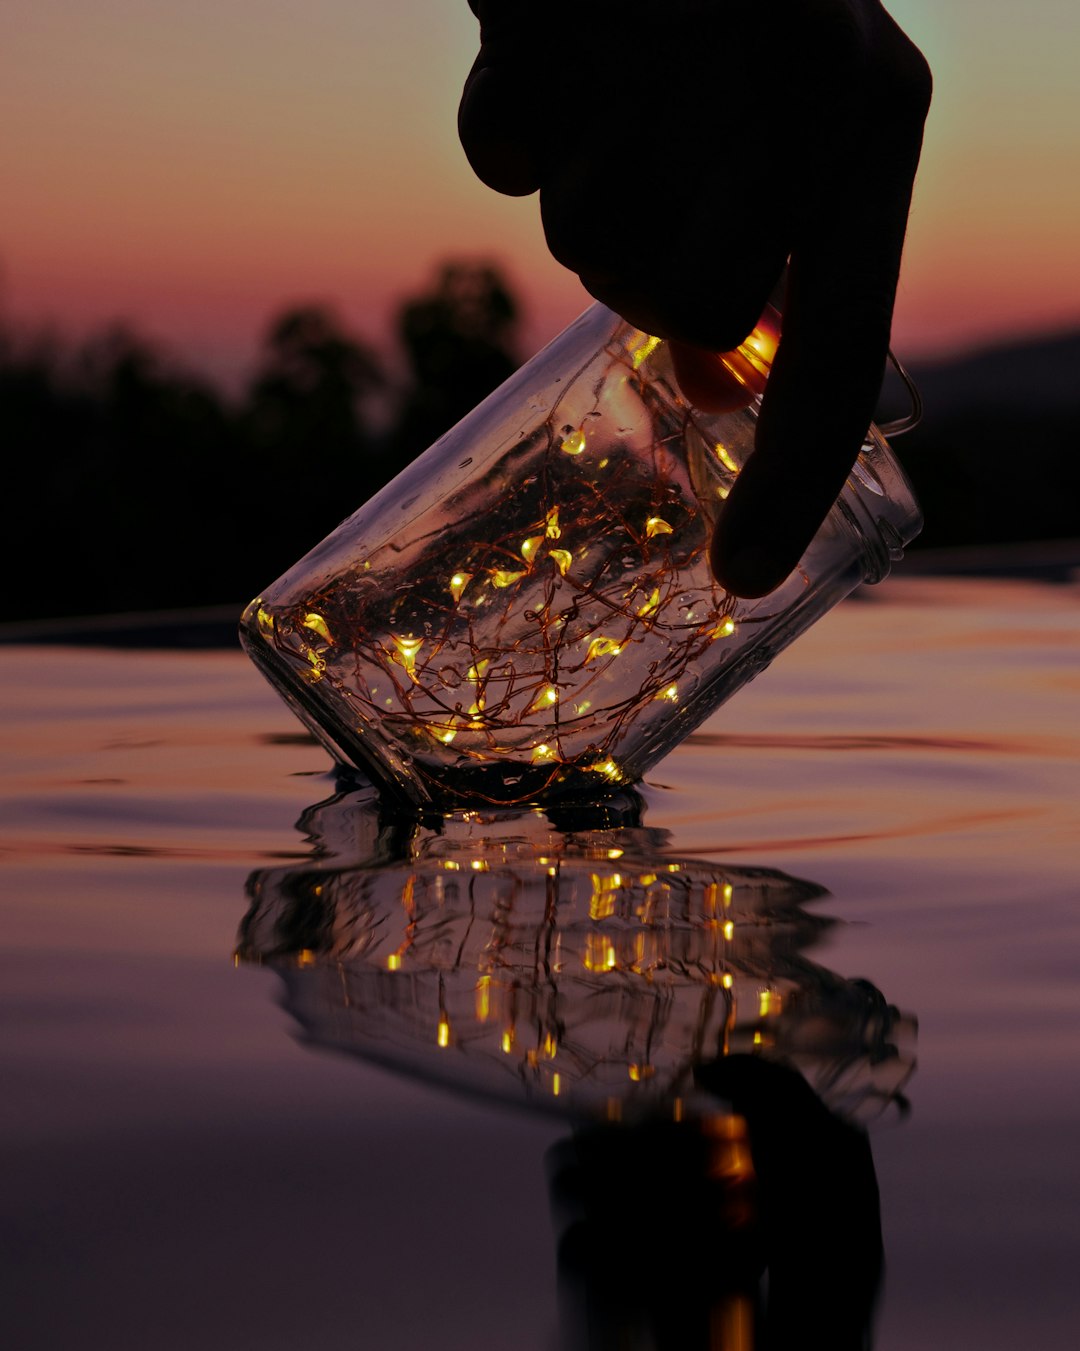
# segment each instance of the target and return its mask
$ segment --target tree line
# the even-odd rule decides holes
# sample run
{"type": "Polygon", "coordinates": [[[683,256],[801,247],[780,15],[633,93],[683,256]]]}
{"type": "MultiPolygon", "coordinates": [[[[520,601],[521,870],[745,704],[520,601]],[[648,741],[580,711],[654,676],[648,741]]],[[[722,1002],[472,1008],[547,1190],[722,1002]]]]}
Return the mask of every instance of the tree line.
{"type": "Polygon", "coordinates": [[[439,267],[430,289],[403,302],[395,317],[395,334],[405,359],[405,376],[392,380],[384,357],[350,330],[332,308],[318,304],[292,306],[273,317],[262,336],[252,376],[240,394],[228,397],[212,380],[186,372],[130,326],[111,325],[82,343],[0,330],[0,432],[6,489],[3,554],[7,584],[6,621],[243,603],[290,566],[516,369],[520,307],[497,267],[486,263],[448,261],[439,267]]]}
{"type": "MultiPolygon", "coordinates": [[[[227,397],[211,380],[184,372],[131,327],[110,326],[80,344],[0,330],[0,441],[6,493],[0,549],[7,592],[2,622],[242,604],[281,574],[511,374],[518,367],[519,302],[494,264],[450,260],[437,268],[430,288],[400,304],[393,333],[404,358],[404,375],[390,376],[386,360],[323,304],[294,305],[273,317],[262,336],[252,376],[239,396],[227,397]]],[[[1080,472],[1080,388],[1075,381],[1080,332],[955,360],[918,373],[928,407],[923,424],[897,446],[925,512],[926,528],[910,549],[1076,538],[1080,472]]]]}

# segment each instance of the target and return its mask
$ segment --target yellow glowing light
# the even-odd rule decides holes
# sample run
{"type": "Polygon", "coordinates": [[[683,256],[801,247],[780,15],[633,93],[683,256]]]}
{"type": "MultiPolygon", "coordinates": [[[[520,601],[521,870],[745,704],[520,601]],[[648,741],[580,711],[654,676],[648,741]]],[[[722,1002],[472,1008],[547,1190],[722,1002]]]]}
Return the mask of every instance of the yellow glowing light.
{"type": "Polygon", "coordinates": [[[545,686],[538,694],[530,706],[529,712],[552,707],[558,703],[559,695],[558,689],[553,686],[545,686]]]}
{"type": "Polygon", "coordinates": [[[656,874],[652,873],[640,875],[638,880],[640,885],[644,887],[648,887],[652,885],[658,880],[656,874]]]}
{"type": "Polygon", "coordinates": [[[557,876],[557,870],[556,866],[552,865],[547,868],[547,875],[551,877],[557,876]]]}
{"type": "Polygon", "coordinates": [[[471,861],[470,866],[473,871],[482,872],[489,871],[489,865],[487,861],[482,859],[475,859],[471,861]]]}
{"type": "Polygon", "coordinates": [[[642,618],[646,617],[658,608],[660,603],[660,593],[658,588],[654,588],[649,598],[636,612],[637,616],[642,618]]]}
{"type": "Polygon", "coordinates": [[[552,747],[545,743],[541,743],[533,748],[531,755],[532,762],[541,762],[550,760],[554,757],[555,753],[552,747]]]}
{"type": "Polygon", "coordinates": [[[764,988],[759,995],[759,1016],[763,1018],[780,1012],[781,998],[777,993],[764,988]]]}
{"type": "Polygon", "coordinates": [[[730,908],[733,898],[734,891],[732,883],[725,883],[723,886],[723,904],[724,908],[730,908]]]}
{"type": "Polygon", "coordinates": [[[451,1032],[449,1022],[445,1015],[441,1015],[437,1030],[437,1045],[441,1048],[445,1048],[449,1046],[451,1032]]]}
{"type": "Polygon", "coordinates": [[[620,848],[612,848],[607,850],[607,857],[611,860],[615,860],[624,856],[624,850],[620,848]]]}
{"type": "Polygon", "coordinates": [[[729,493],[729,488],[723,485],[719,485],[716,489],[716,495],[721,500],[727,500],[729,493]]]}
{"type": "Polygon", "coordinates": [[[476,1016],[479,1021],[486,1021],[490,1013],[490,991],[491,977],[483,974],[478,980],[476,987],[476,1016]]]}
{"type": "Polygon", "coordinates": [[[437,739],[446,744],[452,743],[456,736],[457,732],[455,728],[449,727],[437,733],[437,739]]]}
{"type": "Polygon", "coordinates": [[[629,1078],[634,1082],[641,1082],[653,1076],[655,1070],[653,1066],[648,1064],[631,1064],[629,1067],[629,1078]]]}
{"type": "Polygon", "coordinates": [[[451,860],[445,860],[442,865],[445,871],[460,871],[460,865],[457,861],[451,860]]]}
{"type": "Polygon", "coordinates": [[[558,1096],[561,1089],[561,1076],[556,1072],[552,1077],[552,1092],[554,1096],[558,1096]]]}
{"type": "Polygon", "coordinates": [[[589,905],[589,917],[596,922],[614,915],[616,903],[617,893],[621,890],[623,878],[619,873],[608,877],[602,877],[597,874],[591,874],[592,892],[589,905]]]}
{"type": "Polygon", "coordinates": [[[387,969],[391,971],[396,971],[400,969],[402,959],[400,954],[396,953],[387,955],[386,962],[387,969]]]}
{"type": "Polygon", "coordinates": [[[325,662],[315,651],[308,649],[304,652],[310,668],[303,672],[304,677],[312,683],[321,680],[325,669],[325,662]]]}
{"type": "Polygon", "coordinates": [[[762,1035],[760,1031],[755,1031],[753,1039],[753,1044],[756,1046],[760,1046],[764,1044],[762,1035]]]}
{"type": "Polygon", "coordinates": [[[592,706],[592,701],[586,699],[580,701],[576,706],[577,713],[580,715],[586,714],[592,706]]]}
{"type": "Polygon", "coordinates": [[[603,972],[615,969],[617,962],[616,952],[610,939],[599,933],[589,933],[586,938],[586,945],[582,961],[587,971],[594,972],[603,972]]]}
{"type": "Polygon", "coordinates": [[[635,370],[639,369],[645,360],[654,352],[661,342],[660,338],[652,336],[646,336],[632,351],[632,365],[635,370]]]}
{"type": "Polygon", "coordinates": [[[726,447],[721,443],[717,443],[715,447],[715,452],[718,458],[721,462],[731,473],[736,474],[739,472],[739,467],[726,447]]]}
{"type": "Polygon", "coordinates": [[[560,575],[565,576],[573,560],[572,552],[559,548],[551,548],[548,552],[550,557],[554,562],[559,571],[560,575]]]}
{"type": "Polygon", "coordinates": [[[657,699],[666,699],[673,702],[677,702],[678,698],[677,684],[672,684],[659,691],[654,697],[657,699]]]}
{"type": "Polygon", "coordinates": [[[392,659],[402,666],[411,677],[415,677],[415,666],[417,657],[424,644],[424,638],[409,638],[392,635],[397,652],[392,655],[392,659]]]}
{"type": "Polygon", "coordinates": [[[553,539],[557,539],[561,537],[561,528],[559,522],[559,509],[557,505],[549,509],[545,518],[545,532],[547,537],[553,539]]]}
{"type": "Polygon", "coordinates": [[[557,1050],[557,1042],[554,1036],[550,1032],[545,1035],[541,1048],[542,1053],[547,1059],[552,1059],[556,1056],[557,1050]]]}
{"type": "Polygon", "coordinates": [[[316,956],[313,950],[304,948],[300,950],[297,955],[297,964],[301,967],[310,967],[316,965],[316,956]]]}
{"type": "Polygon", "coordinates": [[[501,1048],[504,1053],[509,1054],[513,1049],[515,1038],[515,1033],[513,1029],[509,1029],[502,1032],[501,1043],[501,1048]]]}
{"type": "Polygon", "coordinates": [[[525,570],[520,571],[499,570],[492,572],[492,585],[497,588],[503,589],[509,587],[526,575],[525,570]]]}
{"type": "Polygon", "coordinates": [[[527,563],[532,563],[540,546],[544,541],[545,535],[536,535],[528,538],[523,541],[520,551],[523,557],[527,563]]]}
{"type": "Polygon", "coordinates": [[[724,638],[733,635],[736,630],[736,626],[735,622],[731,616],[724,616],[721,620],[710,632],[709,636],[714,639],[724,638]]]}
{"type": "Polygon", "coordinates": [[[768,367],[774,360],[778,345],[778,334],[772,329],[760,325],[755,327],[740,348],[757,365],[768,367]]]}
{"type": "Polygon", "coordinates": [[[450,579],[449,585],[449,589],[455,603],[459,602],[464,591],[474,575],[470,573],[455,572],[450,579]]]}
{"type": "Polygon", "coordinates": [[[565,453],[572,456],[580,455],[586,449],[586,440],[584,432],[580,429],[569,434],[560,444],[560,449],[565,453]]]}
{"type": "Polygon", "coordinates": [[[586,663],[606,655],[618,655],[622,649],[622,645],[618,640],[607,637],[597,637],[591,642],[585,657],[586,663]]]}
{"type": "Polygon", "coordinates": [[[256,618],[260,632],[265,636],[272,636],[274,629],[274,619],[272,614],[260,605],[256,612],[256,618]]]}
{"type": "Polygon", "coordinates": [[[734,977],[729,973],[724,973],[721,980],[721,983],[724,989],[729,990],[733,988],[734,982],[734,977]]]}
{"type": "Polygon", "coordinates": [[[661,517],[654,516],[648,518],[646,522],[646,536],[651,537],[663,534],[673,534],[673,527],[661,517]]]}
{"type": "Polygon", "coordinates": [[[711,1346],[729,1348],[733,1351],[749,1351],[756,1344],[755,1327],[757,1320],[752,1300],[747,1295],[732,1293],[726,1295],[710,1310],[709,1323],[709,1342],[711,1346]]]}
{"type": "Polygon", "coordinates": [[[733,921],[728,920],[724,923],[723,930],[723,936],[725,940],[730,942],[734,937],[734,933],[735,927],[733,921]]]}
{"type": "Polygon", "coordinates": [[[304,616],[303,626],[321,636],[327,644],[333,644],[333,639],[325,619],[317,613],[310,613],[304,616]]]}

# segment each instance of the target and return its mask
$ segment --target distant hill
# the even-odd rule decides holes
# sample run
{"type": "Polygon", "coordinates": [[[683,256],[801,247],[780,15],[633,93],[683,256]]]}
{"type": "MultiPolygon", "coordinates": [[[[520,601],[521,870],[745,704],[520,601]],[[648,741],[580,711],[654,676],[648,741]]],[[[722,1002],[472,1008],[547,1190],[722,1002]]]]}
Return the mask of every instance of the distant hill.
{"type": "MultiPolygon", "coordinates": [[[[911,550],[1080,538],[1080,330],[965,353],[951,360],[911,365],[911,371],[924,401],[924,419],[917,429],[895,440],[894,449],[910,476],[924,510],[926,525],[911,550]]],[[[891,383],[882,413],[890,416],[898,400],[891,383]]]]}
{"type": "Polygon", "coordinates": [[[1015,344],[990,346],[947,361],[917,365],[912,369],[926,405],[929,419],[972,408],[1051,412],[1080,410],[1080,331],[1072,331],[1015,344]]]}

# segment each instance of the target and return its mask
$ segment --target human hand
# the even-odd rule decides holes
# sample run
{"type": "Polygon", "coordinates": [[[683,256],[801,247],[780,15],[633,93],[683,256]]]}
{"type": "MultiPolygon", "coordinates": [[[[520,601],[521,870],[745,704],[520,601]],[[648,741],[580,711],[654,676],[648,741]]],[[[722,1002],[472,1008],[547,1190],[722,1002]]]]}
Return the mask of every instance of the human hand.
{"type": "Polygon", "coordinates": [[[722,406],[731,389],[716,355],[734,349],[750,333],[784,277],[783,331],[759,413],[755,448],[724,505],[711,548],[712,570],[724,588],[744,598],[765,595],[791,572],[839,494],[863,443],[880,392],[911,197],[931,94],[931,74],[921,54],[876,0],[758,0],[754,5],[692,0],[468,0],[481,23],[481,47],[461,95],[458,124],[462,146],[477,177],[500,194],[538,194],[546,240],[554,258],[579,275],[585,290],[638,328],[669,341],[682,391],[699,407],[722,406]]]}

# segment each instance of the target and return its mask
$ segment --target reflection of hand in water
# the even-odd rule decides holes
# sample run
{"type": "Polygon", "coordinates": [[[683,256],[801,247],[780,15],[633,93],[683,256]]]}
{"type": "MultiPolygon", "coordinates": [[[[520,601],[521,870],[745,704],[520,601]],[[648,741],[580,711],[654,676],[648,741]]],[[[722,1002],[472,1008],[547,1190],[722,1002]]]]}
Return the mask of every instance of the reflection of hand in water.
{"type": "Polygon", "coordinates": [[[813,1344],[846,1351],[868,1346],[883,1262],[878,1190],[866,1132],[831,1112],[796,1070],[749,1055],[732,1055],[698,1068],[699,1085],[719,1100],[717,1114],[683,1122],[657,1121],[632,1127],[588,1125],[550,1151],[547,1162],[553,1212],[558,1233],[558,1262],[566,1341],[594,1351],[636,1346],[721,1351],[784,1351],[813,1344]],[[736,1115],[721,1111],[728,1102],[736,1115]]]}
{"type": "Polygon", "coordinates": [[[372,793],[346,789],[306,812],[301,825],[314,853],[302,863],[253,873],[237,953],[278,971],[285,1006],[303,1029],[306,1044],[369,1060],[460,1094],[475,1094],[571,1120],[574,1132],[548,1158],[562,1287],[572,1339],[589,1347],[779,1351],[820,1341],[834,1351],[866,1345],[883,1261],[877,1189],[867,1136],[853,1122],[897,1105],[914,1065],[914,1025],[867,982],[843,978],[807,958],[834,922],[812,912],[822,888],[774,871],[676,856],[669,833],[642,826],[637,800],[559,815],[518,809],[409,821],[385,814],[372,793]]]}
{"type": "Polygon", "coordinates": [[[796,1070],[752,1057],[736,1056],[699,1068],[700,1085],[731,1103],[735,1111],[746,1120],[757,1183],[757,1198],[769,1284],[765,1314],[766,1346],[778,1349],[816,1342],[837,1351],[866,1346],[883,1262],[878,1189],[867,1132],[832,1113],[796,1070]]]}

